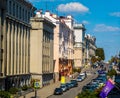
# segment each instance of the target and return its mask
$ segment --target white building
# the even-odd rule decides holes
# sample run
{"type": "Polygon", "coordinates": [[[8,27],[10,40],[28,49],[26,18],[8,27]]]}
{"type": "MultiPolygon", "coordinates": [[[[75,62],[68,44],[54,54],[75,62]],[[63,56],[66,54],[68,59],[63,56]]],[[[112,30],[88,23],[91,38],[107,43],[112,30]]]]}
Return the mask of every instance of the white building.
{"type": "Polygon", "coordinates": [[[77,68],[83,67],[84,63],[84,53],[85,49],[84,42],[85,30],[86,30],[84,25],[82,24],[74,24],[74,29],[75,39],[74,52],[74,67],[77,68]]]}

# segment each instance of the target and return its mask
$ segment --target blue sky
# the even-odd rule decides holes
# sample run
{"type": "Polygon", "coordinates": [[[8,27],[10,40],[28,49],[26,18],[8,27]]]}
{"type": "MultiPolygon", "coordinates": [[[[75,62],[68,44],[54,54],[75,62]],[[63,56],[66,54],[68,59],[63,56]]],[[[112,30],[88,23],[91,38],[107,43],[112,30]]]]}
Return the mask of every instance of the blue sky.
{"type": "Polygon", "coordinates": [[[120,50],[120,5],[120,0],[29,0],[38,10],[41,9],[43,9],[43,11],[48,10],[49,10],[54,13],[58,14],[59,16],[64,15],[66,16],[67,15],[71,14],[73,17],[75,21],[75,22],[80,23],[84,23],[87,30],[86,29],[86,34],[91,34],[91,35],[96,37],[96,43],[97,47],[103,48],[105,53],[105,57],[106,61],[110,59],[112,57],[110,56],[115,56],[120,50]]]}

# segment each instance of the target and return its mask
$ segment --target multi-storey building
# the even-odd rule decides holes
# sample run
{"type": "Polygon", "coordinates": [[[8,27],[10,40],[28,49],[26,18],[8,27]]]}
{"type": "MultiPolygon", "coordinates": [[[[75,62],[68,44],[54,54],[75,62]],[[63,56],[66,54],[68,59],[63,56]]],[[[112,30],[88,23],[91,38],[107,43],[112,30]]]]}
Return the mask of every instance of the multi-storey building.
{"type": "Polygon", "coordinates": [[[85,51],[86,55],[85,56],[85,61],[86,63],[90,63],[91,58],[94,56],[95,56],[95,52],[97,48],[96,43],[96,38],[95,37],[90,35],[91,34],[86,34],[85,37],[84,43],[85,41],[85,48],[86,46],[85,51]]]}
{"type": "Polygon", "coordinates": [[[52,14],[48,11],[46,11],[45,14],[45,16],[52,20],[52,21],[56,26],[54,30],[54,69],[55,75],[54,73],[55,81],[61,80],[60,79],[62,75],[67,76],[71,74],[72,74],[73,59],[73,55],[74,51],[73,52],[74,39],[73,24],[73,18],[70,16],[65,17],[61,16],[60,17],[54,14],[52,14]]]}
{"type": "Polygon", "coordinates": [[[0,0],[0,90],[4,90],[5,86],[4,84],[5,82],[5,73],[4,75],[5,71],[5,67],[3,63],[3,47],[2,43],[3,39],[3,35],[5,28],[4,30],[5,26],[4,28],[5,20],[5,15],[6,5],[6,1],[4,0],[0,0]]]}
{"type": "Polygon", "coordinates": [[[85,62],[84,56],[85,48],[84,42],[85,30],[86,30],[84,25],[82,24],[74,24],[74,29],[75,39],[74,52],[74,67],[76,68],[80,68],[84,66],[85,62]]]}
{"type": "Polygon", "coordinates": [[[32,75],[32,79],[37,80],[39,83],[40,81],[40,87],[42,87],[53,82],[53,75],[54,71],[53,66],[53,41],[54,29],[55,25],[51,22],[51,20],[43,15],[38,11],[36,14],[36,17],[31,18],[31,23],[32,27],[31,31],[30,42],[31,43],[30,48],[30,55],[31,53],[30,60],[30,72],[32,75]]]}
{"type": "MultiPolygon", "coordinates": [[[[1,20],[0,25],[2,29],[0,29],[1,31],[0,35],[1,37],[0,44],[2,52],[1,55],[2,55],[1,58],[0,66],[2,67],[2,70],[0,69],[1,74],[5,81],[2,85],[6,89],[8,89],[13,86],[18,87],[22,86],[26,84],[27,85],[29,84],[30,74],[30,68],[29,70],[30,64],[30,30],[31,26],[29,21],[30,19],[34,14],[35,7],[29,2],[26,0],[0,0],[0,8],[3,2],[6,9],[2,8],[0,11],[1,20]]],[[[1,83],[1,79],[0,81],[1,83]]]]}

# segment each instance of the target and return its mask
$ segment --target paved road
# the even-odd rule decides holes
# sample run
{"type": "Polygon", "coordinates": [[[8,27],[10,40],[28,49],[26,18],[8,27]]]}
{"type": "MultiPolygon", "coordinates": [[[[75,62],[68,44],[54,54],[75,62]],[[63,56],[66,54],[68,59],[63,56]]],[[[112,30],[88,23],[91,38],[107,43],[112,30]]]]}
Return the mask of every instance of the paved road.
{"type": "Polygon", "coordinates": [[[93,75],[88,75],[88,77],[83,81],[78,83],[78,87],[73,88],[65,92],[61,95],[52,95],[46,98],[75,98],[79,92],[80,93],[82,91],[82,87],[87,84],[93,79],[97,77],[97,75],[95,74],[91,74],[93,75]]]}
{"type": "MultiPolygon", "coordinates": [[[[82,87],[84,83],[88,83],[88,80],[87,79],[83,81],[84,82],[79,83],[79,87],[75,88],[72,89],[66,92],[61,96],[63,97],[57,96],[58,97],[54,96],[55,97],[51,96],[50,95],[54,94],[53,93],[55,88],[60,86],[60,81],[59,81],[48,86],[44,87],[43,88],[38,90],[37,93],[37,94],[39,97],[40,98],[48,98],[46,97],[51,98],[74,98],[78,93],[79,92],[80,92],[82,87]],[[48,97],[49,95],[50,97],[48,97]]],[[[32,93],[29,93],[23,96],[18,97],[20,98],[35,98],[34,95],[35,97],[35,92],[30,92],[32,93]]],[[[89,71],[94,72],[96,70],[98,69],[96,69],[86,68],[81,71],[83,72],[89,70],[89,71]]],[[[68,76],[67,82],[68,81],[70,80],[68,76]]]]}

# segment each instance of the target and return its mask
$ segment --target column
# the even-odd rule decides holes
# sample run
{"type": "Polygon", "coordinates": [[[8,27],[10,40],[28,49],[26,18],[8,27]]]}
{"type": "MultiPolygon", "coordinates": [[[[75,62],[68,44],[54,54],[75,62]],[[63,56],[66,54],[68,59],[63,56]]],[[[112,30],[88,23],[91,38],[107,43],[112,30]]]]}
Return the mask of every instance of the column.
{"type": "Polygon", "coordinates": [[[9,71],[10,67],[10,24],[8,20],[7,21],[7,75],[10,74],[10,69],[9,71]]]}
{"type": "Polygon", "coordinates": [[[13,28],[14,30],[13,22],[11,22],[11,73],[12,75],[14,70],[13,61],[13,28]]]}
{"type": "Polygon", "coordinates": [[[25,26],[25,30],[24,34],[25,32],[24,41],[24,58],[25,56],[24,60],[25,72],[26,73],[27,73],[26,70],[26,66],[27,68],[26,63],[26,48],[27,50],[26,46],[26,42],[27,38],[26,36],[27,30],[26,32],[26,28],[25,26]]]}
{"type": "Polygon", "coordinates": [[[26,29],[26,70],[27,74],[29,72],[28,68],[29,70],[28,61],[28,26],[26,29]]]}
{"type": "Polygon", "coordinates": [[[20,29],[19,23],[17,23],[17,30],[16,34],[17,32],[16,37],[16,62],[17,72],[15,73],[19,74],[19,69],[20,71],[19,66],[19,35],[20,31],[19,33],[20,29]]]}
{"type": "Polygon", "coordinates": [[[25,41],[26,37],[26,29],[25,31],[26,27],[24,25],[24,29],[22,30],[24,30],[23,43],[23,72],[26,73],[26,69],[25,62],[25,49],[26,51],[25,46],[26,39],[25,41]]]}
{"type": "Polygon", "coordinates": [[[21,56],[20,52],[21,48],[20,46],[21,38],[21,26],[22,25],[18,24],[18,62],[19,72],[20,75],[21,71],[21,56]]]}
{"type": "Polygon", "coordinates": [[[28,43],[27,41],[28,45],[27,44],[28,47],[28,72],[30,72],[30,28],[28,28],[28,43]]]}
{"type": "Polygon", "coordinates": [[[21,45],[20,49],[21,48],[20,52],[21,58],[21,62],[20,60],[21,64],[21,68],[19,69],[21,69],[21,73],[23,73],[23,26],[22,24],[21,31],[21,41],[20,45],[21,43],[20,47],[21,45]]]}
{"type": "Polygon", "coordinates": [[[15,25],[14,29],[15,27],[14,32],[14,74],[17,74],[17,69],[18,71],[17,66],[17,62],[16,64],[17,59],[16,52],[16,44],[17,38],[16,40],[17,34],[17,26],[16,25],[18,24],[15,23],[14,27],[15,25]]]}

